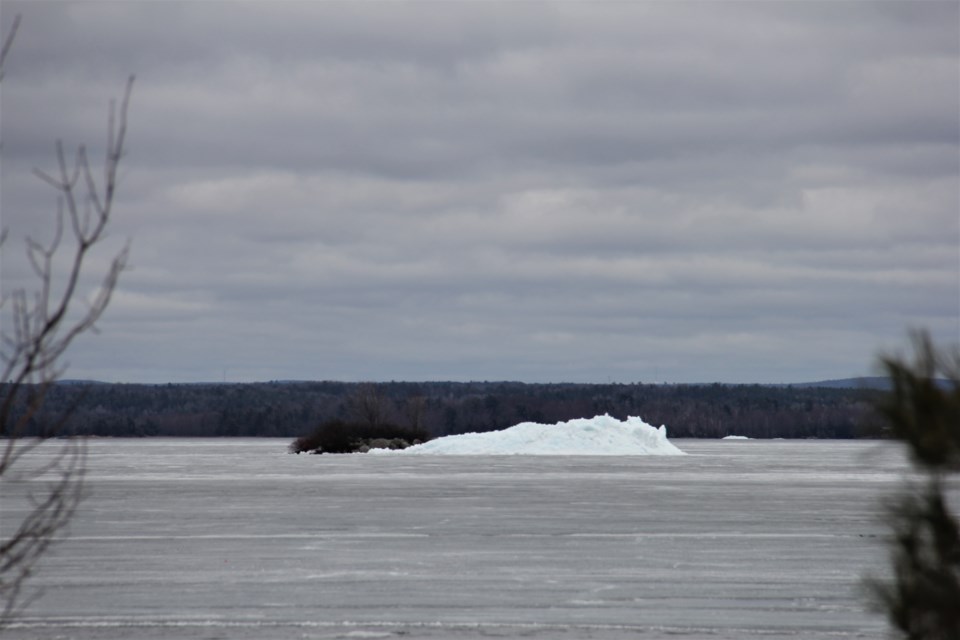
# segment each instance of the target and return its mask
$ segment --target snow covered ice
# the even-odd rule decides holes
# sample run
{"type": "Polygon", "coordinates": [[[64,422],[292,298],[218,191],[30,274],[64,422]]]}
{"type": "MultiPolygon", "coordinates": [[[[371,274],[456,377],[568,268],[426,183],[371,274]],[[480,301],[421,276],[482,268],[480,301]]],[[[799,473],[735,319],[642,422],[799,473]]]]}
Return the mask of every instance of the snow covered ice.
{"type": "MultiPolygon", "coordinates": [[[[910,464],[894,444],[873,442],[677,440],[685,456],[493,455],[289,455],[287,439],[102,439],[89,442],[88,495],[70,526],[70,535],[42,560],[31,584],[46,591],[2,635],[13,640],[210,640],[275,640],[365,637],[470,640],[485,638],[697,640],[859,640],[885,637],[884,616],[870,612],[861,587],[862,576],[887,566],[886,529],[878,517],[879,497],[897,488],[910,464]]],[[[1,532],[20,521],[30,506],[23,486],[3,486],[1,532]]],[[[55,446],[39,450],[37,464],[55,446]]]]}
{"type": "Polygon", "coordinates": [[[607,415],[603,415],[588,419],[576,419],[551,425],[527,422],[499,431],[461,434],[437,439],[399,451],[375,449],[369,453],[383,454],[388,453],[464,455],[593,455],[627,456],[638,455],[681,455],[685,453],[668,441],[665,426],[655,428],[637,417],[629,417],[624,422],[607,415]]]}

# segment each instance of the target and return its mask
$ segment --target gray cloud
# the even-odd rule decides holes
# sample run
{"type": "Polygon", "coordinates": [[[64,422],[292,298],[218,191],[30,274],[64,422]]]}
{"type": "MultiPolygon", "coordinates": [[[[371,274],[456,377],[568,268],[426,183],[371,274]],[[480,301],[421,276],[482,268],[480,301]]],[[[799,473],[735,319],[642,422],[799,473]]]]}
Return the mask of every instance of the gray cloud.
{"type": "MultiPolygon", "coordinates": [[[[132,237],[132,263],[99,334],[77,345],[70,376],[143,381],[276,378],[753,381],[792,381],[863,374],[878,350],[900,344],[909,326],[927,327],[941,340],[956,341],[960,330],[960,18],[956,2],[780,3],[128,3],[81,1],[49,3],[5,2],[2,25],[22,12],[24,23],[9,64],[2,97],[3,221],[17,235],[41,232],[54,207],[49,190],[28,174],[34,166],[51,167],[53,138],[101,147],[108,100],[132,71],[138,76],[131,114],[131,137],[110,250],[132,237]]],[[[4,287],[23,286],[27,270],[5,246],[4,287]]]]}

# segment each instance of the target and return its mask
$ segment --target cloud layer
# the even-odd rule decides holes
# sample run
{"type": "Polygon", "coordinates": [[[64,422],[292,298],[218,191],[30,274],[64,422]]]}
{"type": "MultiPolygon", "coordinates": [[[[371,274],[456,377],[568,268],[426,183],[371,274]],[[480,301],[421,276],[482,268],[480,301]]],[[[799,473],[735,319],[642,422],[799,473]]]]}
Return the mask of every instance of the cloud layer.
{"type": "MultiPolygon", "coordinates": [[[[317,379],[510,379],[532,381],[797,381],[863,374],[879,350],[901,344],[908,327],[927,327],[939,340],[956,341],[960,328],[960,21],[956,2],[778,3],[128,3],[80,1],[61,3],[4,2],[3,29],[19,11],[24,21],[10,58],[2,96],[3,218],[13,235],[42,234],[56,206],[49,189],[29,174],[33,167],[52,168],[52,141],[101,146],[108,102],[136,72],[129,143],[112,242],[132,238],[132,264],[98,334],[77,345],[69,375],[121,381],[317,379]]],[[[13,242],[3,249],[4,287],[30,286],[13,242]]]]}

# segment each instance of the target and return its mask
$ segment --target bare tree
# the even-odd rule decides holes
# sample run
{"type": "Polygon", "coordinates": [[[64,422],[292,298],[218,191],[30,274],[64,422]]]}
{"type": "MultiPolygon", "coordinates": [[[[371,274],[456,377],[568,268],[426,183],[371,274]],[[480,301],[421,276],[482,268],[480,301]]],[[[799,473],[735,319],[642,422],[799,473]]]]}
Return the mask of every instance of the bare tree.
{"type": "MultiPolygon", "coordinates": [[[[0,334],[0,478],[6,490],[18,483],[30,483],[28,514],[18,523],[5,529],[0,541],[0,629],[40,593],[28,590],[27,581],[42,556],[68,525],[83,497],[86,449],[82,439],[65,439],[51,455],[38,455],[43,441],[63,433],[72,411],[65,411],[38,431],[28,429],[40,410],[49,389],[64,372],[64,355],[77,337],[93,329],[107,307],[127,260],[127,248],[115,255],[91,298],[83,300],[82,281],[92,250],[102,242],[112,214],[119,166],[123,153],[127,127],[127,110],[134,80],[129,77],[119,108],[111,100],[102,179],[96,180],[85,146],[80,146],[70,162],[60,140],[55,145],[57,168],[52,174],[36,169],[35,174],[59,193],[51,240],[44,243],[29,237],[26,241],[26,254],[34,276],[34,285],[0,295],[0,308],[6,321],[0,334]]],[[[0,76],[20,23],[18,15],[0,49],[0,76]]],[[[6,228],[0,236],[0,248],[7,244],[6,228]]]]}
{"type": "Polygon", "coordinates": [[[357,423],[373,427],[377,427],[387,421],[390,401],[376,384],[370,383],[365,383],[358,386],[355,392],[348,397],[346,402],[348,410],[351,416],[357,423]]]}
{"type": "Polygon", "coordinates": [[[425,396],[417,394],[407,398],[404,408],[408,428],[415,431],[423,430],[423,422],[427,407],[427,400],[425,396]]]}

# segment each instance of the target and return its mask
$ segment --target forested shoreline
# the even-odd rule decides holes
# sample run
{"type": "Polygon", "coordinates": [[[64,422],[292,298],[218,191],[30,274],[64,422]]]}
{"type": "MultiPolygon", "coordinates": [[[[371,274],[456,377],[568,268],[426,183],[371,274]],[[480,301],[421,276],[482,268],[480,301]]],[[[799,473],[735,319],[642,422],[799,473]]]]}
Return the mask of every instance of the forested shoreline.
{"type": "Polygon", "coordinates": [[[49,432],[116,437],[298,437],[334,419],[373,426],[390,425],[427,431],[431,437],[502,429],[524,421],[551,423],[607,413],[620,419],[635,415],[656,426],[666,424],[670,437],[714,438],[737,435],[759,438],[852,438],[879,435],[870,427],[872,408],[880,390],[798,386],[736,385],[598,384],[491,382],[348,383],[342,382],[272,382],[239,384],[167,384],[163,385],[80,383],[58,384],[49,389],[41,411],[28,419],[27,435],[49,432]],[[66,426],[55,422],[66,410],[73,413],[66,426]]]}

